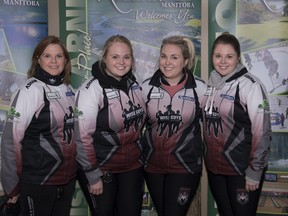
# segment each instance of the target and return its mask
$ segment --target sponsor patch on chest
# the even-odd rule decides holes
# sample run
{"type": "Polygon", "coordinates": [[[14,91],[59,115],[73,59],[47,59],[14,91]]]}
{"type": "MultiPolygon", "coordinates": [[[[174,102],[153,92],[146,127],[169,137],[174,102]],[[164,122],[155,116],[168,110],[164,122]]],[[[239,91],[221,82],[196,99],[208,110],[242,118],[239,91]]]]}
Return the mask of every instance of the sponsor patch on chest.
{"type": "Polygon", "coordinates": [[[164,95],[162,92],[152,92],[150,95],[150,99],[162,99],[164,95]]]}
{"type": "Polygon", "coordinates": [[[49,99],[60,99],[61,97],[59,93],[60,92],[47,92],[46,94],[49,99]]]}
{"type": "Polygon", "coordinates": [[[108,100],[109,100],[119,97],[119,92],[117,91],[106,91],[106,93],[108,100]]]}

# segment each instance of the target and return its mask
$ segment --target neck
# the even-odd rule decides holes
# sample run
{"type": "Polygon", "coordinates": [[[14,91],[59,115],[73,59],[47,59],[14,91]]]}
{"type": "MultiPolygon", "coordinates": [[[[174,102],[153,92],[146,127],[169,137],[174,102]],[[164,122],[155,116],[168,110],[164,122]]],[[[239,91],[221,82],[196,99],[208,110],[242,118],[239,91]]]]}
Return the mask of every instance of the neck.
{"type": "Polygon", "coordinates": [[[179,76],[172,78],[167,77],[163,76],[164,79],[168,82],[170,86],[174,86],[178,84],[179,84],[180,80],[182,79],[184,74],[182,72],[179,76]]]}

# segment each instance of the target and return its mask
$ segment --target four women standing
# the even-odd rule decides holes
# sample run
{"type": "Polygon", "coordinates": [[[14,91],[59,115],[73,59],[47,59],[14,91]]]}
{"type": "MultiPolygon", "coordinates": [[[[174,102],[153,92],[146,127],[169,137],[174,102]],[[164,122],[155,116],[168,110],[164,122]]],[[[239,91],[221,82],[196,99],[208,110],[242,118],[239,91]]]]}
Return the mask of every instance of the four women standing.
{"type": "Polygon", "coordinates": [[[212,48],[212,59],[214,68],[209,79],[208,88],[203,81],[192,75],[191,70],[194,65],[195,51],[193,43],[187,38],[182,36],[174,36],[164,39],[160,49],[159,69],[140,86],[133,74],[134,57],[131,43],[126,37],[119,35],[112,36],[105,43],[101,59],[92,66],[92,76],[78,89],[74,109],[74,93],[69,86],[70,78],[70,59],[64,45],[55,36],[49,36],[40,42],[33,53],[32,64],[28,74],[29,80],[14,94],[2,139],[2,180],[5,192],[10,198],[9,202],[15,202],[20,194],[22,214],[27,215],[32,212],[36,215],[68,215],[74,190],[76,174],[76,151],[74,141],[74,116],[76,121],[75,125],[79,182],[89,205],[92,215],[103,216],[121,215],[132,216],[141,215],[143,188],[143,163],[145,170],[145,179],[154,204],[159,216],[185,216],[198,187],[201,176],[203,149],[200,122],[202,113],[204,122],[205,160],[210,188],[218,206],[220,215],[238,216],[243,215],[255,215],[268,159],[271,134],[270,116],[267,95],[263,84],[240,64],[240,46],[238,41],[233,35],[223,34],[216,39],[212,48]],[[145,123],[144,136],[140,136],[145,123]]]}

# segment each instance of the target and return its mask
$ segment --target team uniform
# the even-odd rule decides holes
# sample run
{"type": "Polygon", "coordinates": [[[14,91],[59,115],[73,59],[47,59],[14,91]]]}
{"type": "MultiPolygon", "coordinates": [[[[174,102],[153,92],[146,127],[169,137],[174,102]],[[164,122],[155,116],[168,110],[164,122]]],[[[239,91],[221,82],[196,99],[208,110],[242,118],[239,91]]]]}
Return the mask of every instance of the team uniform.
{"type": "Polygon", "coordinates": [[[27,80],[24,84],[14,95],[7,116],[5,127],[3,132],[1,148],[2,160],[2,168],[1,172],[2,184],[5,192],[10,198],[20,193],[20,197],[21,207],[24,215],[39,215],[44,216],[49,215],[69,215],[75,185],[77,169],[76,154],[76,148],[73,137],[74,136],[73,127],[73,108],[75,100],[72,88],[62,83],[62,76],[53,77],[38,67],[35,76],[27,80]]]}
{"type": "Polygon", "coordinates": [[[143,181],[143,168],[140,159],[142,148],[140,145],[139,137],[146,115],[145,103],[142,98],[142,92],[141,87],[137,82],[131,71],[127,74],[119,81],[101,71],[97,61],[92,68],[92,77],[85,82],[79,89],[76,95],[76,109],[78,109],[76,127],[77,159],[80,165],[80,177],[82,180],[83,189],[87,188],[87,184],[93,185],[102,178],[103,184],[103,194],[96,196],[90,195],[88,191],[84,192],[92,210],[92,214],[98,215],[112,215],[116,200],[118,210],[117,215],[127,215],[135,216],[141,214],[143,181]],[[85,183],[84,172],[87,178],[85,183]]]}
{"type": "MultiPolygon", "coordinates": [[[[205,164],[207,168],[209,184],[213,195],[216,201],[220,215],[238,216],[243,215],[251,215],[251,212],[256,212],[257,204],[259,199],[265,171],[268,161],[271,132],[271,128],[269,106],[265,88],[258,78],[248,72],[245,67],[238,65],[236,72],[219,87],[221,80],[209,82],[209,86],[205,95],[203,114],[205,150],[205,164]],[[246,192],[245,187],[245,178],[251,181],[260,182],[260,189],[252,192],[246,192]],[[233,212],[231,206],[237,211],[233,212]]],[[[215,70],[211,74],[212,77],[219,76],[215,70]]]]}
{"type": "Polygon", "coordinates": [[[162,76],[161,70],[157,70],[151,78],[143,82],[143,97],[146,103],[148,120],[147,121],[145,133],[142,139],[143,148],[144,148],[142,159],[145,166],[145,176],[147,185],[156,208],[159,215],[183,215],[188,209],[197,189],[201,174],[202,166],[202,158],[203,150],[200,123],[201,112],[200,103],[207,87],[203,81],[193,76],[190,72],[185,72],[183,77],[179,84],[174,87],[169,85],[162,76]],[[165,208],[163,205],[164,198],[168,204],[165,208]],[[163,188],[167,184],[167,189],[163,188]]]}

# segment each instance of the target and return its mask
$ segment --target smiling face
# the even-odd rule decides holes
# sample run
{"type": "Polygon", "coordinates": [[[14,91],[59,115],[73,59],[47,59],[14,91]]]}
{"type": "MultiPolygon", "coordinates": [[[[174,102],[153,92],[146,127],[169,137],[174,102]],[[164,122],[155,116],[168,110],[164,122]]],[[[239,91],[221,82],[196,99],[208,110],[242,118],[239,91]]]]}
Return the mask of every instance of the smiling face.
{"type": "Polygon", "coordinates": [[[106,66],[106,73],[111,76],[118,80],[122,80],[120,79],[129,72],[132,67],[133,62],[132,53],[132,52],[128,45],[124,43],[120,42],[113,42],[109,48],[108,47],[107,55],[103,61],[105,62],[106,66]]]}
{"type": "Polygon", "coordinates": [[[181,49],[179,46],[170,44],[166,44],[162,47],[159,60],[159,65],[160,69],[164,76],[166,81],[171,85],[176,85],[181,79],[183,75],[183,69],[186,65],[188,61],[186,58],[185,60],[181,49]]]}
{"type": "Polygon", "coordinates": [[[232,45],[228,44],[222,44],[220,43],[216,45],[213,53],[212,58],[214,68],[220,75],[225,76],[229,74],[233,71],[234,71],[237,66],[238,62],[239,62],[240,58],[232,45]]]}
{"type": "Polygon", "coordinates": [[[60,45],[56,44],[49,44],[43,52],[38,59],[38,62],[41,68],[51,75],[54,76],[58,75],[63,72],[63,71],[66,61],[64,53],[60,45]]]}

